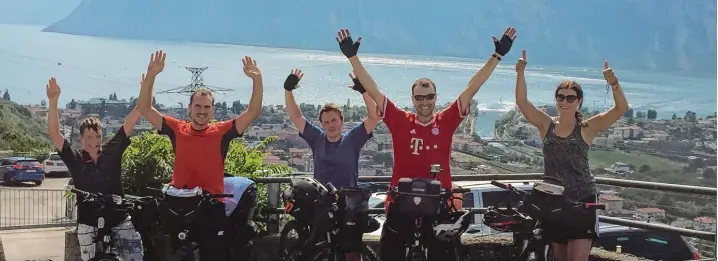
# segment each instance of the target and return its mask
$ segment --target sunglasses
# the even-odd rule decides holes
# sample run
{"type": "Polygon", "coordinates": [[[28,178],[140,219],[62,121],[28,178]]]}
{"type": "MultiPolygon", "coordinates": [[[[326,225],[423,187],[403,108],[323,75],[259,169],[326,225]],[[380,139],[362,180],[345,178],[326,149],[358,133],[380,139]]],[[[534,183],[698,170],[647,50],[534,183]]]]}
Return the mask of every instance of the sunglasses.
{"type": "Polygon", "coordinates": [[[426,95],[415,95],[413,96],[416,101],[433,100],[435,98],[436,94],[428,94],[426,95]]]}
{"type": "Polygon", "coordinates": [[[569,103],[574,103],[578,98],[578,96],[574,95],[569,95],[557,94],[555,97],[557,102],[563,102],[564,100],[568,102],[569,103]]]}

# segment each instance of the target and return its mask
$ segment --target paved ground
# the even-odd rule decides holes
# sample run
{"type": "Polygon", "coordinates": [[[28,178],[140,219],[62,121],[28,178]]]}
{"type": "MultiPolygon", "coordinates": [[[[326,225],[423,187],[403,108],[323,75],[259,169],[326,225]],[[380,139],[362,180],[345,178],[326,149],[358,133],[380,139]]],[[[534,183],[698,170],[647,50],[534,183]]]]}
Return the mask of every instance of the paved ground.
{"type": "Polygon", "coordinates": [[[66,228],[49,228],[45,229],[30,229],[16,230],[0,231],[0,237],[4,250],[5,257],[7,261],[44,260],[60,261],[64,260],[65,242],[65,234],[66,228]]]}
{"type": "Polygon", "coordinates": [[[44,181],[42,185],[36,186],[29,184],[22,184],[10,187],[0,186],[0,227],[17,226],[23,226],[55,223],[64,221],[67,215],[66,211],[68,201],[63,190],[70,178],[49,178],[44,181]]]}

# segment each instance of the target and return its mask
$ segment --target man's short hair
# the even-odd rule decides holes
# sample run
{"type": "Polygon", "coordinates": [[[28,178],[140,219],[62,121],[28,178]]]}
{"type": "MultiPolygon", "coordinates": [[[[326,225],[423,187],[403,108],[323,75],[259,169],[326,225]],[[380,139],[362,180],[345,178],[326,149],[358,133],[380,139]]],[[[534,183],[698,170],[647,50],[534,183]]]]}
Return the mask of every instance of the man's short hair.
{"type": "Polygon", "coordinates": [[[99,133],[103,126],[101,122],[98,118],[94,117],[86,117],[81,123],[79,129],[80,135],[83,136],[86,130],[92,130],[99,133]]]}
{"type": "Polygon", "coordinates": [[[412,88],[412,94],[413,96],[415,87],[419,86],[427,88],[429,87],[433,87],[435,92],[436,92],[436,87],[433,81],[427,78],[420,78],[413,83],[412,88]]]}
{"type": "Polygon", "coordinates": [[[321,122],[321,116],[326,112],[334,111],[338,113],[340,117],[341,120],[343,120],[343,114],[340,108],[340,106],[334,103],[326,103],[320,111],[319,115],[319,119],[321,122]]]}
{"type": "Polygon", "coordinates": [[[207,88],[198,88],[190,97],[190,104],[193,104],[193,100],[196,95],[209,96],[212,100],[212,105],[214,105],[214,98],[211,90],[207,88]]]}

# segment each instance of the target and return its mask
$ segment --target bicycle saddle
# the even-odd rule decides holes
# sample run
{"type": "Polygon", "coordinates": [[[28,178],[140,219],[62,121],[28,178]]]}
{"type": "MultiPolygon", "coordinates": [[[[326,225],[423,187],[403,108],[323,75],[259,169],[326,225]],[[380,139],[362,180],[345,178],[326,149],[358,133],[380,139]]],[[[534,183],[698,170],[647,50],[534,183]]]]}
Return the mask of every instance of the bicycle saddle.
{"type": "Polygon", "coordinates": [[[538,181],[534,183],[533,189],[547,194],[554,195],[563,195],[563,193],[565,189],[563,186],[540,181],[538,181]]]}

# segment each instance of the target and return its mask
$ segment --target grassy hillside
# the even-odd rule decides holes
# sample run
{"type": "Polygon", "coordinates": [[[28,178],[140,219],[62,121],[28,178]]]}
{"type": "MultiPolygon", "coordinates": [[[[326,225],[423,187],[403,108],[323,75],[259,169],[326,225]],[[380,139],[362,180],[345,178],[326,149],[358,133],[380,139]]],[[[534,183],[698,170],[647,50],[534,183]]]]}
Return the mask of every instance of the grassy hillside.
{"type": "Polygon", "coordinates": [[[32,117],[31,113],[24,107],[13,102],[5,101],[0,101],[0,151],[5,151],[10,150],[18,152],[28,152],[40,150],[50,150],[51,144],[47,131],[47,125],[43,120],[36,117],[32,117]]]}

